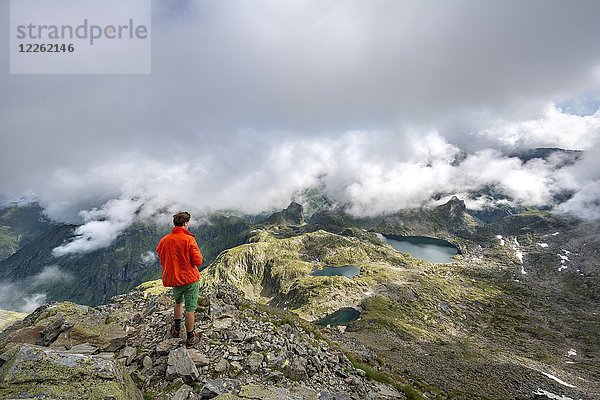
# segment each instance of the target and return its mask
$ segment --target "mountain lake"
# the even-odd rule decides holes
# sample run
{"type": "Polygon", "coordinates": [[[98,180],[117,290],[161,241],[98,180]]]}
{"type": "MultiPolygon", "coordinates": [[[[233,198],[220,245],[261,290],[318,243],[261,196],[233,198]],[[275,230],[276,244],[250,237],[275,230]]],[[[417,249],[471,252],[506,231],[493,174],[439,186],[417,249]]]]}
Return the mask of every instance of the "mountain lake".
{"type": "Polygon", "coordinates": [[[384,242],[400,252],[407,253],[415,258],[427,261],[439,263],[449,263],[453,262],[452,257],[460,252],[457,247],[449,242],[441,239],[419,236],[385,236],[377,232],[377,236],[384,242]]]}
{"type": "Polygon", "coordinates": [[[360,273],[360,268],[356,266],[350,265],[343,266],[327,266],[320,269],[315,267],[309,275],[316,276],[344,276],[351,279],[352,278],[360,273]]]}
{"type": "Polygon", "coordinates": [[[349,323],[358,319],[360,315],[360,312],[353,308],[348,307],[342,308],[334,312],[315,322],[318,326],[337,325],[348,325],[349,323]]]}

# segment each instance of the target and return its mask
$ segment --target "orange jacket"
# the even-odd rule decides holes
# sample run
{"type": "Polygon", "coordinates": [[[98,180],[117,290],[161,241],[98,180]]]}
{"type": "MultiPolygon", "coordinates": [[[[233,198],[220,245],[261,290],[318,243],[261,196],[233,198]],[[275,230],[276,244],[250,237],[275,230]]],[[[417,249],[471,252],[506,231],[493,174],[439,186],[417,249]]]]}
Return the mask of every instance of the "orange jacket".
{"type": "Polygon", "coordinates": [[[183,286],[197,281],[201,278],[197,268],[202,264],[203,258],[201,254],[194,235],[186,229],[179,226],[175,226],[170,234],[163,237],[160,241],[156,250],[160,258],[162,269],[162,280],[164,286],[169,287],[183,286]]]}

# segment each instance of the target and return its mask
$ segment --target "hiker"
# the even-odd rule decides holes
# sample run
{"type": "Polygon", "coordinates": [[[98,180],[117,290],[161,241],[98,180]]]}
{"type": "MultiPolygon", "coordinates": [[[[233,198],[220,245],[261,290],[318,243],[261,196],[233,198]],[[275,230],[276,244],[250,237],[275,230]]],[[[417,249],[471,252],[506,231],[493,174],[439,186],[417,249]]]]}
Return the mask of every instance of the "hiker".
{"type": "Polygon", "coordinates": [[[199,337],[194,328],[195,318],[194,313],[197,307],[199,292],[199,282],[200,276],[198,268],[202,263],[203,259],[194,235],[188,230],[191,214],[185,211],[179,211],[173,217],[174,228],[171,233],[161,239],[156,250],[159,256],[162,269],[162,279],[164,287],[173,287],[173,293],[175,302],[174,311],[174,323],[171,327],[170,334],[174,337],[180,337],[181,326],[183,311],[183,303],[185,303],[185,326],[187,334],[185,343],[188,348],[199,342],[199,337]]]}

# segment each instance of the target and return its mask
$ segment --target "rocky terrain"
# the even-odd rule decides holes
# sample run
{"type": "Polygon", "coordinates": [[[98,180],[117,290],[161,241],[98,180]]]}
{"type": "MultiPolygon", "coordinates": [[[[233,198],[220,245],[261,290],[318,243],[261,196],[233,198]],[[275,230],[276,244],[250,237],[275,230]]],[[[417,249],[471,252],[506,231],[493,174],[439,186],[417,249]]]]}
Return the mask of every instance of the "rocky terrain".
{"type": "MultiPolygon", "coordinates": [[[[344,398],[342,393],[351,398],[473,399],[600,399],[600,268],[600,225],[529,208],[508,208],[477,213],[467,209],[461,200],[455,197],[440,206],[411,209],[371,218],[356,218],[325,202],[307,216],[298,203],[265,218],[216,217],[203,229],[198,241],[211,257],[201,276],[207,298],[197,313],[205,338],[196,349],[171,355],[171,366],[190,357],[197,371],[198,378],[169,374],[169,354],[179,346],[166,336],[170,315],[170,301],[157,282],[145,282],[141,288],[94,308],[64,302],[41,308],[0,335],[5,371],[33,356],[69,364],[72,351],[103,365],[108,358],[113,376],[128,376],[146,398],[169,398],[181,389],[180,396],[203,396],[205,385],[223,385],[231,390],[221,396],[299,398],[344,398]],[[406,235],[445,239],[461,250],[452,263],[428,263],[395,250],[378,239],[377,233],[398,237],[406,235]],[[350,266],[359,272],[352,276],[317,276],[313,272],[350,266]],[[350,309],[351,318],[331,323],[333,316],[350,309]],[[272,391],[249,395],[246,386],[272,391]],[[22,347],[41,344],[43,351],[59,352],[46,357],[39,348],[22,347]],[[326,328],[314,324],[340,324],[326,328]],[[97,334],[96,327],[109,329],[97,334]]],[[[13,265],[19,257],[33,269],[36,252],[28,252],[25,241],[0,267],[13,265]]],[[[16,376],[4,379],[6,394],[29,385],[16,376]]],[[[130,380],[118,378],[121,392],[131,390],[130,380]]],[[[118,282],[126,280],[121,271],[109,273],[118,282]]],[[[139,258],[141,247],[131,254],[132,259],[139,258]]],[[[109,257],[115,246],[102,250],[109,257]]],[[[196,377],[190,362],[183,361],[196,377]]],[[[127,285],[143,279],[140,274],[127,285]]]]}
{"type": "Polygon", "coordinates": [[[600,396],[598,359],[600,352],[598,306],[600,281],[597,224],[588,224],[536,210],[507,215],[489,224],[472,217],[460,199],[454,198],[436,209],[403,210],[380,218],[356,219],[339,211],[324,210],[315,214],[310,223],[300,226],[265,226],[254,230],[247,244],[225,251],[203,272],[206,283],[225,281],[243,290],[247,298],[294,312],[306,319],[315,321],[338,309],[349,307],[360,312],[360,319],[348,322],[336,341],[349,350],[363,345],[384,366],[393,380],[407,380],[426,398],[553,398],[591,399],[600,396]],[[376,239],[373,231],[394,235],[420,235],[447,239],[461,250],[452,264],[425,262],[394,251],[376,239]],[[328,265],[341,266],[350,264],[360,266],[361,272],[353,278],[341,276],[311,276],[310,270],[328,265]]]}
{"type": "Polygon", "coordinates": [[[167,331],[172,321],[172,302],[170,293],[156,283],[149,283],[128,294],[115,297],[106,305],[94,308],[66,302],[47,304],[0,334],[0,398],[30,398],[201,399],[357,399],[406,398],[396,388],[368,379],[365,370],[356,367],[345,353],[313,326],[288,313],[279,313],[247,301],[234,288],[221,285],[204,297],[196,315],[202,339],[194,348],[187,349],[179,338],[171,338],[167,331]]]}

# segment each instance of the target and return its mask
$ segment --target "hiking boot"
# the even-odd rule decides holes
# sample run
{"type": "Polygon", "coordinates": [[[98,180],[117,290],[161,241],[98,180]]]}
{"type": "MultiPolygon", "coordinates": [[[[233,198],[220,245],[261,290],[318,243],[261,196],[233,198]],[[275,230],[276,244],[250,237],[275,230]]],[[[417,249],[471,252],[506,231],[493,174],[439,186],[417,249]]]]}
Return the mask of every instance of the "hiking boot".
{"type": "Polygon", "coordinates": [[[176,338],[180,338],[180,336],[181,330],[176,329],[174,324],[173,324],[170,329],[170,333],[172,337],[176,338]]]}
{"type": "Polygon", "coordinates": [[[199,343],[200,339],[200,337],[199,335],[195,330],[194,333],[193,337],[186,340],[185,343],[186,347],[188,348],[192,347],[198,343],[199,343]]]}

